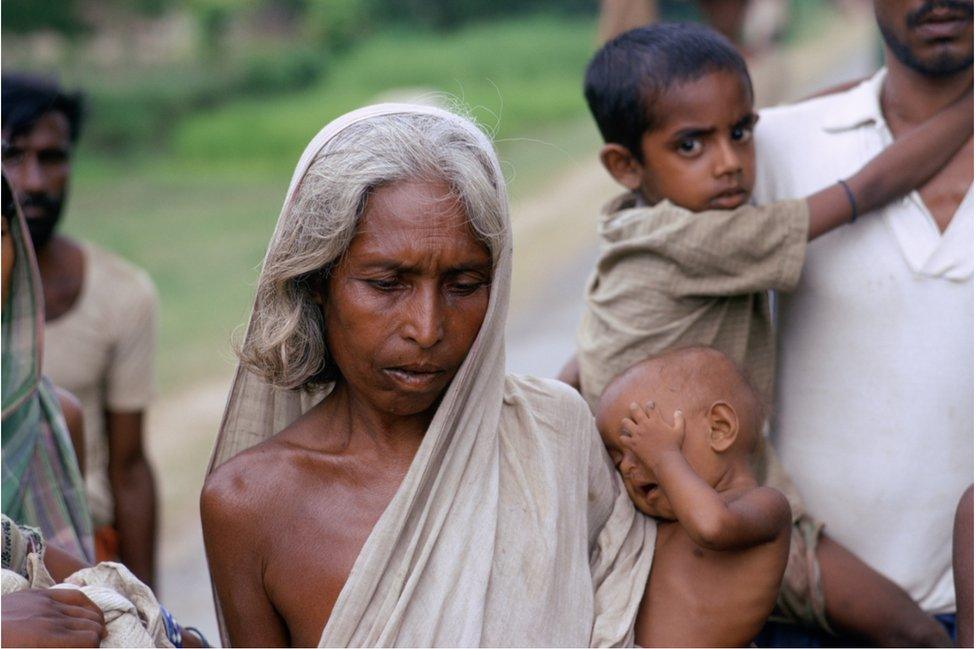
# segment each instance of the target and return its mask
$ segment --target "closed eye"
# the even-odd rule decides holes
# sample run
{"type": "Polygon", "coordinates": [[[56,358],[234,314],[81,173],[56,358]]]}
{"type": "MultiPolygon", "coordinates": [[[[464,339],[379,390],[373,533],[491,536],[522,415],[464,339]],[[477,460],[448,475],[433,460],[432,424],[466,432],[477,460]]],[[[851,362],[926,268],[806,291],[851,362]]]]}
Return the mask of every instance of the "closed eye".
{"type": "Polygon", "coordinates": [[[394,278],[383,278],[379,279],[373,279],[365,280],[369,285],[381,291],[385,292],[395,290],[400,286],[400,282],[394,278]]]}
{"type": "Polygon", "coordinates": [[[468,295],[472,294],[481,288],[491,284],[486,281],[475,281],[473,282],[454,282],[449,285],[449,290],[458,294],[464,295],[468,295]]]}

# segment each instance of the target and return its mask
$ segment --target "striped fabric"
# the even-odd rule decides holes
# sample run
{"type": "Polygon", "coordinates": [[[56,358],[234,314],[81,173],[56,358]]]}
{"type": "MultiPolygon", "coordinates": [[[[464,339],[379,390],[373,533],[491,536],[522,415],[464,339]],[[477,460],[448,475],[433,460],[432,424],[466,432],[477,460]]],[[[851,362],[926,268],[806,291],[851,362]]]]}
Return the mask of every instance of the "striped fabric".
{"type": "Polygon", "coordinates": [[[39,276],[23,215],[17,208],[13,214],[4,214],[14,244],[15,260],[8,294],[3,296],[2,319],[2,512],[18,523],[38,527],[49,542],[84,560],[93,561],[92,530],[82,479],[64,418],[52,385],[40,375],[43,319],[43,303],[39,276]]]}

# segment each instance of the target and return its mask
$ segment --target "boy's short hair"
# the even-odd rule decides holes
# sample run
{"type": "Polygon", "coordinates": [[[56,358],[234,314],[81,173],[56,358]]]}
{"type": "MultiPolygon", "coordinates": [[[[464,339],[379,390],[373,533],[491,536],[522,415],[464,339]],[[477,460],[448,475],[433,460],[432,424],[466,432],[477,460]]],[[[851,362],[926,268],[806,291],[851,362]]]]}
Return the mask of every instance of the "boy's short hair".
{"type": "Polygon", "coordinates": [[[654,113],[654,105],[663,93],[674,85],[695,80],[711,72],[727,70],[740,74],[752,94],[752,84],[745,61],[733,45],[723,36],[711,29],[696,23],[659,23],[630,30],[605,43],[591,59],[586,70],[584,92],[587,102],[605,142],[619,144],[627,148],[639,161],[643,162],[640,146],[642,134],[656,127],[660,120],[654,113]]]}
{"type": "Polygon", "coordinates": [[[79,136],[84,113],[84,103],[82,94],[78,92],[73,93],[64,91],[57,83],[52,80],[26,73],[3,73],[2,80],[2,127],[10,139],[30,131],[39,118],[50,112],[58,112],[64,115],[68,122],[70,139],[72,143],[76,142],[79,136]]]}

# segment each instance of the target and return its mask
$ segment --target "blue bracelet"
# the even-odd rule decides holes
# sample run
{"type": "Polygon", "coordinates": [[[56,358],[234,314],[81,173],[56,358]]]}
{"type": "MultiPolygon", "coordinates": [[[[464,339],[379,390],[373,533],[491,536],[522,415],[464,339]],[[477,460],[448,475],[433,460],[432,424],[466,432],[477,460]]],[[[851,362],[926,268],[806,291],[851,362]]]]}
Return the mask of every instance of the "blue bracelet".
{"type": "Polygon", "coordinates": [[[851,207],[851,223],[855,222],[858,215],[855,197],[853,192],[847,183],[843,180],[836,181],[842,186],[846,194],[851,207]]]}
{"type": "Polygon", "coordinates": [[[182,636],[182,630],[179,624],[175,622],[171,614],[164,607],[160,605],[160,612],[167,638],[173,646],[179,649],[183,647],[182,636]]]}

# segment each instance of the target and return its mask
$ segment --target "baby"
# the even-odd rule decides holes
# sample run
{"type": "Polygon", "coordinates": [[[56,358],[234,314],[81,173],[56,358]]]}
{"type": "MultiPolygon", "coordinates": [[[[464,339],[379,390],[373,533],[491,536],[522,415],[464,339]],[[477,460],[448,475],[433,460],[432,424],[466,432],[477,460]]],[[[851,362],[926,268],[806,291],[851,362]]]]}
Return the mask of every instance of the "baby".
{"type": "Polygon", "coordinates": [[[611,381],[599,400],[596,423],[636,509],[659,520],[654,560],[636,623],[636,643],[642,646],[747,646],[758,633],[775,604],[790,548],[791,512],[787,499],[776,489],[759,485],[751,464],[764,421],[763,404],[752,387],[726,355],[708,347],[695,346],[671,351],[638,363],[611,381]]]}

